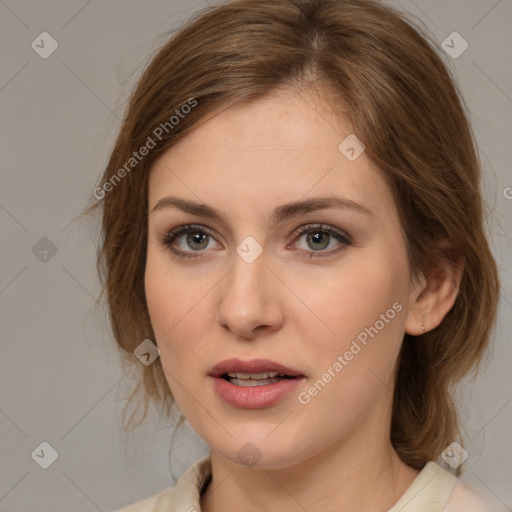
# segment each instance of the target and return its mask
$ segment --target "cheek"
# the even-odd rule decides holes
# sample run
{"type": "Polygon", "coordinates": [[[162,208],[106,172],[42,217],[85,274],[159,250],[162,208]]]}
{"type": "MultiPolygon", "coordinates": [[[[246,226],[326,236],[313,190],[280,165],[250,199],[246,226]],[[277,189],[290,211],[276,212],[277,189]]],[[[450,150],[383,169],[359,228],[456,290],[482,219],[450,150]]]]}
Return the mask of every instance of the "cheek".
{"type": "Polygon", "coordinates": [[[370,259],[359,257],[344,261],[343,266],[335,268],[321,280],[321,286],[309,280],[302,280],[296,290],[298,296],[305,297],[304,301],[317,316],[316,327],[321,327],[324,334],[330,339],[351,340],[366,328],[372,326],[391,309],[386,318],[392,316],[392,321],[386,324],[386,331],[392,323],[396,333],[401,328],[403,315],[395,314],[398,306],[392,309],[393,303],[399,303],[404,312],[408,287],[407,268],[398,257],[394,263],[390,258],[370,259]],[[313,294],[310,290],[316,290],[313,294]]]}
{"type": "MultiPolygon", "coordinates": [[[[394,368],[402,341],[405,310],[402,304],[397,301],[393,283],[386,280],[374,284],[371,295],[359,295],[359,291],[345,294],[335,307],[323,311],[323,319],[337,333],[320,339],[310,326],[308,337],[318,344],[314,350],[309,350],[308,360],[314,370],[306,385],[299,390],[298,401],[305,406],[301,410],[303,422],[308,423],[314,416],[322,427],[327,440],[354,429],[379,402],[383,407],[382,411],[390,406],[389,402],[392,398],[394,368]]],[[[330,294],[332,303],[335,296],[330,294]]]]}
{"type": "Polygon", "coordinates": [[[168,261],[148,253],[145,275],[145,290],[148,309],[157,345],[160,350],[160,356],[164,374],[172,394],[182,412],[188,416],[194,416],[194,401],[189,400],[191,396],[200,396],[199,390],[195,388],[195,383],[190,370],[200,367],[201,363],[198,359],[198,355],[202,352],[196,348],[197,341],[205,338],[198,331],[199,327],[193,319],[203,314],[201,310],[202,306],[201,299],[205,292],[194,287],[193,284],[183,278],[183,273],[172,271],[168,261]]]}
{"type": "Polygon", "coordinates": [[[177,272],[173,271],[171,267],[164,257],[150,249],[147,258],[145,274],[145,292],[148,309],[156,340],[163,357],[169,346],[169,342],[174,339],[173,335],[179,325],[187,317],[187,311],[191,309],[189,305],[190,298],[187,292],[189,288],[177,272]]]}
{"type": "MultiPolygon", "coordinates": [[[[394,366],[402,342],[406,317],[406,299],[408,287],[408,270],[404,252],[385,249],[376,258],[374,253],[369,257],[346,258],[343,267],[334,269],[329,279],[324,279],[316,294],[309,294],[311,309],[317,313],[321,322],[316,320],[312,323],[303,322],[301,328],[316,345],[316,349],[310,353],[314,368],[313,388],[305,389],[306,394],[313,393],[318,414],[322,414],[322,410],[337,411],[342,417],[346,417],[346,410],[363,411],[384,392],[392,388],[394,366]],[[319,337],[319,327],[324,335],[319,337]]],[[[312,289],[311,284],[302,281],[303,290],[312,289]]]]}
{"type": "MultiPolygon", "coordinates": [[[[157,344],[160,349],[163,367],[170,372],[177,373],[181,372],[191,365],[200,353],[203,346],[208,341],[207,322],[197,322],[198,318],[211,318],[211,313],[208,308],[208,293],[212,290],[213,284],[203,275],[193,275],[170,264],[167,255],[149,249],[147,258],[145,276],[145,293],[150,317],[157,344]]],[[[194,366],[197,367],[197,360],[194,366]]]]}

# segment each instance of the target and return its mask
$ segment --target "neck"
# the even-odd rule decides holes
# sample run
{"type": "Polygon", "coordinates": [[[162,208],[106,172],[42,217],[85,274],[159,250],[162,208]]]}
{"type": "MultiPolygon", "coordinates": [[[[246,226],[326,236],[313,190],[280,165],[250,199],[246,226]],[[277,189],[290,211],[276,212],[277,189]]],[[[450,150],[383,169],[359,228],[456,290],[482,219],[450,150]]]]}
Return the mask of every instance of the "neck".
{"type": "Polygon", "coordinates": [[[371,432],[357,431],[349,441],[344,440],[307,459],[298,462],[292,466],[275,469],[249,468],[234,463],[215,451],[211,451],[212,471],[212,480],[201,501],[201,511],[206,512],[241,510],[248,512],[279,509],[315,512],[326,512],[342,510],[346,512],[386,512],[398,501],[419,473],[401,461],[389,442],[389,436],[383,438],[371,432]]]}

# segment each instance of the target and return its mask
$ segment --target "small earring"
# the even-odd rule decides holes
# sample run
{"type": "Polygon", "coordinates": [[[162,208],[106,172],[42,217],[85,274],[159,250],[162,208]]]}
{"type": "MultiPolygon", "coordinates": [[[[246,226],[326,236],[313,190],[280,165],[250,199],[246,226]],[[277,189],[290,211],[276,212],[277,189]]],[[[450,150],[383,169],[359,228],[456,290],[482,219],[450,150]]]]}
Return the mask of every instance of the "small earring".
{"type": "Polygon", "coordinates": [[[425,331],[424,318],[421,322],[421,326],[422,326],[423,333],[425,333],[425,331]]]}

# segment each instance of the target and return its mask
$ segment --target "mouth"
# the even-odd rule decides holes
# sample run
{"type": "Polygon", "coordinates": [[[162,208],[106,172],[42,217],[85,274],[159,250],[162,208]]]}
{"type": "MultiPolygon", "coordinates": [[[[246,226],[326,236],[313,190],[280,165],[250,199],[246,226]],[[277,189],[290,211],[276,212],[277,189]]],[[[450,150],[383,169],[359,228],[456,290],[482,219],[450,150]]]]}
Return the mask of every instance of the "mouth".
{"type": "Polygon", "coordinates": [[[229,372],[221,375],[222,378],[231,384],[238,386],[245,387],[262,386],[279,382],[283,379],[293,379],[298,377],[272,371],[272,372],[247,373],[235,372],[229,372]]]}
{"type": "Polygon", "coordinates": [[[232,406],[241,409],[260,409],[270,407],[283,400],[295,390],[303,381],[306,377],[302,372],[273,361],[265,359],[253,359],[245,362],[238,359],[230,359],[221,362],[214,366],[209,375],[212,379],[213,386],[219,397],[232,406]]]}
{"type": "Polygon", "coordinates": [[[243,386],[265,385],[276,382],[282,379],[288,379],[302,377],[306,377],[300,371],[286,366],[280,363],[266,359],[255,359],[244,361],[236,358],[232,358],[221,362],[215,365],[210,372],[210,376],[219,378],[223,378],[236,385],[243,386]]]}

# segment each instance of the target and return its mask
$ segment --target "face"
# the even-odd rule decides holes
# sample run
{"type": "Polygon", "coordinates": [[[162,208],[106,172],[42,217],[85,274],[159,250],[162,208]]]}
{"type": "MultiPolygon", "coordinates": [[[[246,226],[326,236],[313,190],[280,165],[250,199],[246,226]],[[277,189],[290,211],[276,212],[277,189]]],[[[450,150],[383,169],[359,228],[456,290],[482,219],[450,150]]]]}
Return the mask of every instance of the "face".
{"type": "Polygon", "coordinates": [[[238,464],[251,459],[266,468],[286,467],[307,460],[344,441],[387,431],[392,400],[394,366],[414,295],[409,273],[405,243],[392,193],[364,153],[351,162],[352,152],[339,144],[351,134],[351,126],[319,98],[282,91],[259,101],[221,110],[160,156],[151,169],[149,188],[149,217],[145,290],[150,316],[166,378],[181,411],[214,453],[238,464]]]}

